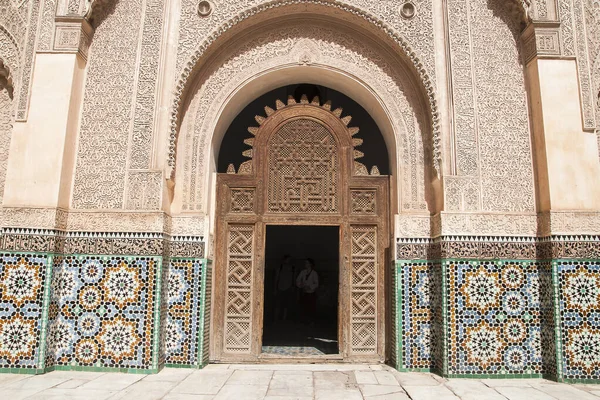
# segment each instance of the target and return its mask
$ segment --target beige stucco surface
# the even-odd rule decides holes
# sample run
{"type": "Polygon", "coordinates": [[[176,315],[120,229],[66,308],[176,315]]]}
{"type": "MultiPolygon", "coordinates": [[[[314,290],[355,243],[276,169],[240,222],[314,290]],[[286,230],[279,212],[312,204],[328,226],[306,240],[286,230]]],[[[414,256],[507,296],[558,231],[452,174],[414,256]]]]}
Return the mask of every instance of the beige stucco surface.
{"type": "Polygon", "coordinates": [[[551,210],[600,210],[600,167],[596,135],[592,132],[583,132],[576,64],[575,60],[538,60],[538,66],[543,118],[551,210]]]}
{"type": "Polygon", "coordinates": [[[73,153],[74,134],[67,136],[68,126],[74,131],[73,123],[69,124],[69,115],[77,114],[80,99],[74,95],[73,85],[76,76],[81,77],[83,64],[77,62],[75,54],[38,54],[36,58],[36,66],[33,78],[29,117],[26,123],[18,122],[14,125],[7,170],[4,201],[4,206],[17,206],[56,207],[59,202],[63,164],[68,157],[65,157],[65,141],[68,137],[70,142],[67,147],[69,155],[73,153]]]}

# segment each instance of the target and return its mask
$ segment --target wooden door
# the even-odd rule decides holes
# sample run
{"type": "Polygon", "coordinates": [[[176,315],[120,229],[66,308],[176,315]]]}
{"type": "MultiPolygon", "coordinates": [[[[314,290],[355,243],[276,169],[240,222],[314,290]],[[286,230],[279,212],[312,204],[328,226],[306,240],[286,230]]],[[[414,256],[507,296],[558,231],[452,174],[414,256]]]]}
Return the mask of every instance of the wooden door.
{"type": "Polygon", "coordinates": [[[358,128],[347,128],[351,117],[341,117],[341,109],[331,111],[329,104],[321,105],[316,98],[310,104],[304,96],[300,104],[289,98],[287,105],[277,100],[276,109],[265,107],[266,116],[257,116],[258,127],[248,128],[252,136],[244,141],[251,148],[243,154],[249,158],[237,170],[231,165],[227,174],[219,174],[217,178],[217,220],[211,340],[211,359],[226,362],[260,360],[263,320],[265,237],[266,225],[331,225],[340,227],[339,351],[345,360],[384,361],[384,252],[389,246],[388,177],[380,176],[375,169],[370,175],[364,165],[357,161],[363,154],[356,149],[363,141],[352,137],[358,132],[358,128]]]}

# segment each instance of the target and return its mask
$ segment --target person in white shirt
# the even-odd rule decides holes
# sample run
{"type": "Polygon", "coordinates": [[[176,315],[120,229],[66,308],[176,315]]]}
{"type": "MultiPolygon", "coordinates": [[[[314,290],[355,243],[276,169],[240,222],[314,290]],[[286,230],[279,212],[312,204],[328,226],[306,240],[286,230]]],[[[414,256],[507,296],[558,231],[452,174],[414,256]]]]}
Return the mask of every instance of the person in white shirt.
{"type": "Polygon", "coordinates": [[[305,269],[301,271],[296,280],[297,287],[301,289],[300,305],[301,305],[302,312],[305,322],[313,323],[316,315],[316,293],[315,293],[319,286],[319,281],[318,274],[315,269],[315,263],[313,259],[309,258],[305,260],[305,269]]]}
{"type": "Polygon", "coordinates": [[[291,255],[285,255],[282,260],[282,262],[276,271],[275,284],[275,299],[276,303],[275,312],[275,320],[279,319],[282,313],[282,320],[287,320],[288,311],[291,306],[295,294],[293,285],[294,283],[295,269],[291,255]]]}

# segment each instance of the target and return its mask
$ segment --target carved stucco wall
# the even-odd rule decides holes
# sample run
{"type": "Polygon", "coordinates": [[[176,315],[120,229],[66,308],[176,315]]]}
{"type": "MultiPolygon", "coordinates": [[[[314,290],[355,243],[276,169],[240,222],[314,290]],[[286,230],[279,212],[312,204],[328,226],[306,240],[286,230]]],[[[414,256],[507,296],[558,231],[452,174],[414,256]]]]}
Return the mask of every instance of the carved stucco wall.
{"type": "Polygon", "coordinates": [[[525,84],[518,46],[518,37],[520,30],[520,21],[512,17],[503,0],[448,0],[450,61],[454,111],[453,115],[456,152],[456,175],[445,178],[446,192],[445,207],[447,211],[525,212],[534,212],[534,188],[529,126],[525,84]]]}
{"type": "MultiPolygon", "coordinates": [[[[394,24],[389,24],[377,14],[371,12],[371,7],[356,7],[353,2],[347,2],[327,0],[273,0],[269,1],[242,3],[253,5],[236,14],[229,15],[228,19],[216,27],[200,42],[188,44],[190,37],[181,32],[178,48],[189,46],[194,49],[185,63],[177,66],[180,74],[176,88],[171,118],[171,127],[169,145],[169,176],[172,176],[176,155],[175,147],[179,134],[180,119],[183,113],[182,107],[189,99],[188,92],[197,71],[201,69],[209,54],[225,46],[226,41],[222,38],[242,37],[244,27],[259,26],[266,21],[290,15],[304,14],[310,19],[322,19],[325,15],[330,19],[337,20],[361,30],[365,30],[393,48],[392,52],[401,55],[412,67],[417,76],[415,81],[419,82],[426,93],[426,97],[430,110],[430,121],[433,133],[433,161],[435,169],[439,174],[439,165],[441,158],[441,146],[440,117],[437,103],[438,99],[435,87],[435,77],[428,72],[433,70],[433,63],[420,59],[418,48],[427,48],[430,54],[424,56],[432,59],[435,52],[431,42],[426,39],[428,26],[433,22],[429,3],[425,2],[416,6],[413,1],[409,3],[415,11],[411,17],[405,19],[406,26],[410,25],[410,21],[419,21],[424,18],[417,30],[417,37],[422,36],[422,40],[415,44],[415,48],[407,41],[402,29],[396,29],[394,24]],[[215,43],[220,40],[220,46],[215,43]]],[[[404,7],[404,3],[391,5],[386,2],[377,2],[371,5],[390,11],[394,7],[404,7]]],[[[213,11],[207,20],[210,25],[210,19],[217,11],[213,11]]],[[[198,26],[193,29],[193,34],[202,27],[198,26]]],[[[195,21],[197,16],[191,17],[191,10],[189,16],[195,21]]]]}
{"type": "MultiPolygon", "coordinates": [[[[525,88],[517,43],[520,22],[500,0],[471,0],[467,9],[465,0],[452,0],[448,4],[456,147],[456,175],[445,177],[447,211],[505,212],[534,213],[533,180],[525,88]],[[490,52],[489,43],[495,43],[494,52],[490,52]]],[[[96,31],[93,46],[98,49],[90,61],[75,182],[73,206],[82,209],[122,209],[155,210],[159,208],[164,177],[161,171],[153,170],[149,157],[155,132],[156,97],[155,92],[158,76],[163,2],[141,1],[126,4],[120,2],[96,31]],[[99,140],[99,135],[108,135],[108,141],[99,140]],[[119,54],[103,50],[119,48],[119,54]],[[141,65],[141,74],[136,73],[136,65],[141,65]],[[148,9],[155,18],[148,18],[148,9]],[[107,107],[108,98],[113,108],[107,107]]],[[[203,37],[214,33],[222,23],[264,2],[214,2],[214,11],[208,18],[197,16],[196,2],[182,0],[181,16],[177,49],[177,71],[182,70],[203,37]]],[[[399,13],[399,4],[390,2],[363,3],[349,2],[381,18],[403,34],[422,60],[424,69],[434,76],[430,2],[416,2],[418,15],[413,19],[391,18],[399,13]]],[[[184,188],[184,211],[206,210],[202,203],[206,198],[206,176],[200,173],[194,159],[187,159],[183,174],[185,182],[193,182],[184,188]]],[[[425,210],[423,172],[415,168],[413,176],[403,175],[401,207],[406,210],[425,210]]],[[[418,162],[423,155],[400,146],[409,164],[418,162]]],[[[574,30],[565,29],[563,46],[568,54],[570,39],[575,52],[574,30]]],[[[207,154],[210,142],[200,141],[192,146],[205,146],[205,152],[196,152],[200,163],[207,154]]],[[[544,16],[539,2],[531,15],[544,16]]],[[[588,37],[593,37],[595,25],[587,22],[588,37]]],[[[588,44],[592,66],[593,47],[588,44]]],[[[588,0],[588,9],[596,2],[588,0]]],[[[193,140],[205,140],[199,134],[193,140]]],[[[189,126],[184,128],[189,136],[189,126]]]]}
{"type": "Polygon", "coordinates": [[[595,103],[595,122],[596,132],[598,136],[598,149],[600,158],[600,0],[586,0],[584,4],[586,34],[587,40],[587,47],[588,63],[591,73],[591,90],[592,102],[595,103]]]}
{"type": "MultiPolygon", "coordinates": [[[[350,6],[374,16],[388,25],[404,37],[417,54],[431,77],[435,77],[433,43],[434,37],[432,11],[432,0],[413,0],[416,10],[415,16],[411,19],[406,19],[401,16],[401,7],[403,3],[396,0],[382,0],[378,1],[362,0],[334,1],[339,6],[350,6]]],[[[179,41],[177,61],[178,71],[182,68],[184,64],[192,55],[199,43],[224,23],[228,21],[235,21],[243,19],[255,9],[263,7],[277,7],[294,2],[283,0],[241,0],[237,1],[221,0],[213,0],[214,10],[207,18],[199,18],[197,12],[198,0],[181,0],[181,17],[179,29],[179,41]]],[[[320,3],[335,3],[330,0],[321,0],[320,3]]],[[[310,3],[319,3],[318,0],[310,3]]]]}
{"type": "Polygon", "coordinates": [[[103,21],[96,29],[92,44],[85,91],[74,187],[73,206],[80,209],[133,209],[153,210],[159,208],[162,185],[162,172],[151,169],[151,157],[155,124],[155,116],[164,12],[164,0],[137,0],[117,3],[113,9],[101,9],[96,18],[103,21]],[[100,12],[109,12],[107,19],[100,12]]]}
{"type": "Polygon", "coordinates": [[[18,15],[11,21],[8,20],[8,16],[3,13],[10,12],[9,3],[0,1],[0,69],[2,69],[0,79],[0,207],[3,200],[5,179],[8,160],[11,135],[15,120],[15,104],[13,100],[15,93],[15,87],[19,89],[19,83],[17,80],[20,75],[20,58],[19,43],[15,38],[15,34],[22,33],[23,26],[15,23],[20,20],[18,15]]]}
{"type": "Polygon", "coordinates": [[[11,98],[9,95],[8,90],[0,85],[0,205],[2,204],[7,164],[11,133],[14,122],[14,116],[13,103],[11,98]]]}
{"type": "Polygon", "coordinates": [[[598,78],[597,44],[598,38],[598,15],[600,7],[597,0],[558,0],[559,8],[558,13],[561,24],[562,56],[576,56],[580,83],[580,91],[583,116],[583,128],[587,130],[593,130],[596,125],[595,116],[594,117],[598,93],[593,90],[598,78]]]}
{"type": "Polygon", "coordinates": [[[19,71],[13,71],[14,81],[19,83],[14,95],[16,106],[16,119],[20,121],[26,120],[28,111],[30,90],[33,67],[34,53],[36,44],[39,10],[40,12],[40,0],[23,0],[19,1],[9,0],[0,0],[0,29],[4,30],[11,37],[19,52],[19,71]]]}
{"type": "MultiPolygon", "coordinates": [[[[37,51],[50,52],[55,50],[56,30],[56,16],[81,16],[89,15],[89,8],[92,3],[92,0],[43,0],[42,9],[40,13],[40,27],[38,33],[37,51]]],[[[107,0],[112,4],[116,3],[119,0],[107,0]]]]}
{"type": "Polygon", "coordinates": [[[347,72],[370,87],[381,99],[388,109],[394,132],[399,175],[398,185],[401,189],[400,208],[405,211],[419,211],[427,213],[426,192],[425,182],[429,181],[426,165],[430,163],[431,157],[426,156],[431,147],[426,113],[408,74],[395,59],[386,59],[385,54],[377,44],[357,34],[344,32],[343,28],[333,28],[331,24],[320,24],[308,25],[304,22],[273,27],[247,39],[236,48],[230,47],[222,58],[211,63],[214,67],[205,71],[202,79],[197,82],[194,96],[183,122],[178,144],[178,165],[176,182],[179,182],[182,200],[182,211],[207,211],[206,200],[211,168],[208,161],[211,155],[212,136],[222,106],[235,89],[262,71],[277,67],[292,66],[307,63],[315,68],[314,73],[318,73],[317,65],[347,72]]]}

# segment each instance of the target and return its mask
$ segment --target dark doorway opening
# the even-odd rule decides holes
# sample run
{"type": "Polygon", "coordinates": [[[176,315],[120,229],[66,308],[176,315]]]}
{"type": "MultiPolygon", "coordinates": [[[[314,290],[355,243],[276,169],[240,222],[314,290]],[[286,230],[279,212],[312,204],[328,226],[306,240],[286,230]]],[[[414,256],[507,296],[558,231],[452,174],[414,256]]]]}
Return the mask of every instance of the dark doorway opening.
{"type": "Polygon", "coordinates": [[[376,165],[382,175],[388,175],[390,170],[387,148],[383,137],[378,126],[368,112],[359,104],[342,93],[327,87],[303,83],[280,87],[264,94],[250,103],[238,114],[229,127],[221,143],[217,163],[217,170],[221,173],[227,172],[229,164],[233,164],[237,171],[241,163],[249,159],[242,154],[251,148],[243,141],[252,136],[247,132],[248,127],[257,126],[256,115],[265,115],[264,106],[274,107],[277,99],[286,102],[289,95],[294,97],[296,101],[300,102],[302,95],[306,95],[310,102],[317,95],[322,104],[330,100],[332,110],[343,107],[342,117],[349,116],[353,117],[349,126],[361,128],[359,132],[353,137],[365,140],[359,149],[364,155],[360,160],[369,170],[376,165]]]}
{"type": "Polygon", "coordinates": [[[266,231],[264,296],[264,322],[262,348],[262,353],[284,356],[317,356],[329,354],[339,354],[338,329],[339,255],[340,242],[339,235],[339,226],[267,226],[266,231]],[[315,287],[315,273],[319,284],[313,293],[308,293],[315,287]],[[314,260],[314,269],[308,268],[309,259],[314,260]]]}

